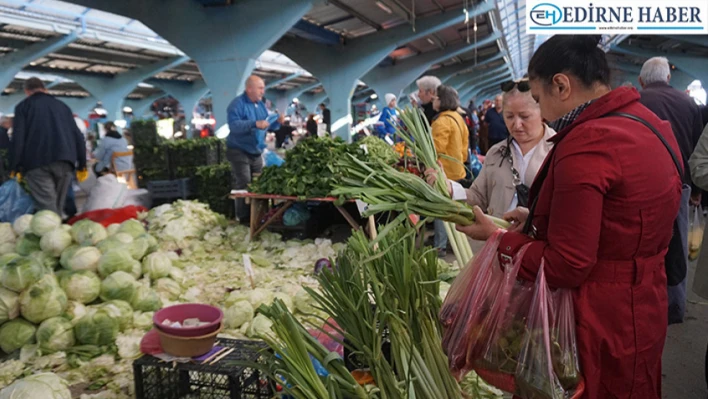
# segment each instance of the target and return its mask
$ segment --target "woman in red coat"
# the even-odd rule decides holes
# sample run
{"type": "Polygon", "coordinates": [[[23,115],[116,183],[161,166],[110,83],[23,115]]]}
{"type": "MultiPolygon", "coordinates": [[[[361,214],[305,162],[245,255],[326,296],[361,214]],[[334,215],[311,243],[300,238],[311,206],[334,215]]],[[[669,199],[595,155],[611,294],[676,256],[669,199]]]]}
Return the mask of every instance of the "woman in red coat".
{"type": "MultiPolygon", "coordinates": [[[[529,203],[534,204],[527,235],[520,231],[529,216],[529,209],[520,208],[504,216],[518,227],[504,234],[499,250],[501,262],[508,262],[523,245],[531,243],[522,260],[521,278],[535,280],[541,259],[545,259],[545,271],[549,286],[573,289],[581,372],[586,380],[585,398],[595,399],[620,398],[661,399],[661,359],[667,328],[667,297],[664,258],[672,233],[672,225],[678,211],[681,192],[680,174],[668,149],[654,133],[640,122],[624,117],[606,115],[615,112],[632,114],[645,120],[655,127],[681,163],[679,148],[669,125],[639,103],[640,96],[634,88],[622,87],[611,91],[609,83],[609,68],[603,51],[598,48],[599,36],[554,36],[538,48],[529,65],[529,85],[545,119],[554,120],[558,134],[551,139],[555,144],[531,189],[529,203]]],[[[498,228],[478,209],[474,209],[479,219],[475,225],[457,228],[476,239],[486,239],[498,228]]]]}

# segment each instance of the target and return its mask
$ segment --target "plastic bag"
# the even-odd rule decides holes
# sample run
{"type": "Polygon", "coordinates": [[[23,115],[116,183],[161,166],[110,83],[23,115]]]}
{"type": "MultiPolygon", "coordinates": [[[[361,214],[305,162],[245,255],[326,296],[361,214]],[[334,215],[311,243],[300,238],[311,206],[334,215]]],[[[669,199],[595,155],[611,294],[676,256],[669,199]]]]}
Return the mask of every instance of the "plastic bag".
{"type": "Polygon", "coordinates": [[[516,394],[523,398],[546,399],[564,399],[567,391],[571,391],[577,387],[580,381],[579,369],[575,343],[575,331],[571,292],[567,290],[557,290],[555,302],[545,280],[544,266],[542,261],[535,285],[535,291],[529,313],[515,377],[516,394]]]}
{"type": "Polygon", "coordinates": [[[266,167],[271,166],[281,166],[285,161],[273,151],[265,150],[263,155],[264,161],[264,163],[266,167]]]}
{"type": "Polygon", "coordinates": [[[702,207],[700,206],[692,206],[691,214],[689,224],[690,222],[688,237],[689,260],[693,261],[697,259],[699,255],[703,239],[705,224],[702,207]]]}
{"type": "Polygon", "coordinates": [[[310,212],[306,205],[301,203],[296,203],[286,211],[283,215],[283,224],[286,226],[297,226],[309,220],[311,216],[310,212]]]}
{"type": "Polygon", "coordinates": [[[35,209],[34,202],[32,198],[21,186],[16,179],[11,179],[0,185],[0,222],[12,223],[19,217],[23,215],[33,213],[35,209]]]}
{"type": "Polygon", "coordinates": [[[479,173],[480,173],[483,166],[482,161],[481,163],[477,155],[470,152],[469,155],[469,168],[475,178],[478,177],[479,173]]]}
{"type": "Polygon", "coordinates": [[[516,368],[516,362],[507,355],[509,345],[516,345],[520,351],[520,342],[512,336],[503,337],[501,333],[520,329],[524,327],[524,322],[517,322],[508,316],[523,313],[523,308],[528,306],[532,293],[532,284],[515,281],[526,246],[522,249],[512,265],[505,270],[500,266],[497,254],[497,249],[504,231],[497,231],[486,243],[480,252],[460,273],[451,286],[440,311],[440,319],[444,329],[443,338],[443,348],[448,357],[450,371],[459,380],[469,371],[477,367],[498,371],[503,370],[513,374],[516,368]]]}

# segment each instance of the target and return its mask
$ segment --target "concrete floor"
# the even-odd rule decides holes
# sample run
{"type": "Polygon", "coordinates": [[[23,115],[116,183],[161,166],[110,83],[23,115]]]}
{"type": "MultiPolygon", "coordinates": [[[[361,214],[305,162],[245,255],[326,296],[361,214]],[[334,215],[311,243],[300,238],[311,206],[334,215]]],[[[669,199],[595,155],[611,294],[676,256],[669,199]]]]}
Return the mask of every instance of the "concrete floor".
{"type": "Polygon", "coordinates": [[[689,271],[688,292],[688,301],[686,315],[684,323],[669,326],[663,360],[663,399],[708,399],[708,391],[704,374],[706,347],[708,343],[708,302],[694,294],[691,290],[694,272],[696,267],[695,262],[691,266],[689,271]]]}

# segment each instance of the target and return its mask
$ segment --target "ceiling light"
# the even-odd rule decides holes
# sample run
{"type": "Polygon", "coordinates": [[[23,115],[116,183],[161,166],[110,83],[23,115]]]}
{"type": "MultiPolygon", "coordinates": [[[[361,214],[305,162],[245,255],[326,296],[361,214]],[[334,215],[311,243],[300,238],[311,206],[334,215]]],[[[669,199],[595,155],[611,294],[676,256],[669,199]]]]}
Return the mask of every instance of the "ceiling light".
{"type": "Polygon", "coordinates": [[[435,45],[435,43],[431,38],[427,38],[427,40],[431,45],[435,45]]]}
{"type": "Polygon", "coordinates": [[[369,97],[373,100],[377,99],[378,97],[379,96],[375,93],[373,94],[369,97]]]}
{"type": "Polygon", "coordinates": [[[387,6],[380,1],[376,1],[375,3],[380,9],[389,14],[392,14],[392,10],[387,6]]]}
{"type": "Polygon", "coordinates": [[[465,16],[465,20],[464,22],[466,25],[469,21],[469,13],[467,9],[465,8],[464,7],[463,12],[465,16]]]}

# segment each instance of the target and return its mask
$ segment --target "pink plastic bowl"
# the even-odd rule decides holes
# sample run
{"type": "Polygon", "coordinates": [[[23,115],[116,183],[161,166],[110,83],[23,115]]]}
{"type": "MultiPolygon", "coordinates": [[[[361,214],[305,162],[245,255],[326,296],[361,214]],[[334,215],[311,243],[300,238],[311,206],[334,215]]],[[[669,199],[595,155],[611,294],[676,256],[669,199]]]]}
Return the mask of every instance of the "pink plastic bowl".
{"type": "Polygon", "coordinates": [[[223,312],[219,308],[204,304],[180,304],[161,309],[154,314],[153,321],[156,328],[171,335],[182,337],[195,337],[209,334],[219,329],[223,318],[223,312]],[[176,328],[161,324],[164,320],[169,319],[170,321],[183,323],[185,319],[198,318],[200,321],[209,323],[198,327],[188,327],[176,328]]]}

